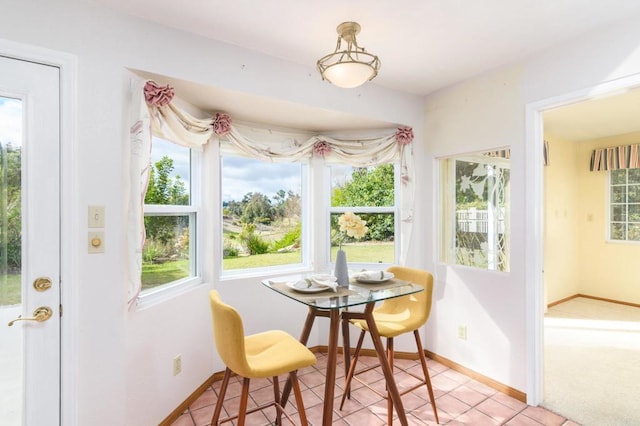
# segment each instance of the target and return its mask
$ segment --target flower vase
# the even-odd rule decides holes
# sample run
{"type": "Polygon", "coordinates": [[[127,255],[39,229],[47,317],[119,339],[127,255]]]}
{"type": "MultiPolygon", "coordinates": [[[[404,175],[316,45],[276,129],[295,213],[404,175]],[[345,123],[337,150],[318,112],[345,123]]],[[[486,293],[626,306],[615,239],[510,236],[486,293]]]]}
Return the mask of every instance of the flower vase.
{"type": "Polygon", "coordinates": [[[338,284],[343,287],[348,287],[349,283],[349,277],[346,257],[346,253],[341,249],[339,249],[336,254],[335,269],[334,274],[337,279],[338,284]]]}

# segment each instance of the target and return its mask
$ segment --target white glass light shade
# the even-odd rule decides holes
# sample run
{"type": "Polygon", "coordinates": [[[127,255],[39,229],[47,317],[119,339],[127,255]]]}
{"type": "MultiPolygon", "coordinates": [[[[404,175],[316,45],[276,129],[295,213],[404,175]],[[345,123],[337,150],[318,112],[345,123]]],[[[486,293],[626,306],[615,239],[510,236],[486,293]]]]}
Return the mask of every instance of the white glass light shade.
{"type": "Polygon", "coordinates": [[[335,85],[342,88],[354,88],[359,86],[371,79],[375,74],[375,70],[368,64],[356,62],[341,62],[330,66],[324,70],[323,77],[330,82],[335,85]]]}

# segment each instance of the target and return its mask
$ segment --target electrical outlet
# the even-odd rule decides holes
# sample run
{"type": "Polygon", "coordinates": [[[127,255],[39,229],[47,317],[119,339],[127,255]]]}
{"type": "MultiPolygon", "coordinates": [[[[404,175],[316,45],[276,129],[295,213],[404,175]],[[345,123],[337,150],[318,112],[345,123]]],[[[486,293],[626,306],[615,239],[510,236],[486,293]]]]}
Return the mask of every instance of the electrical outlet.
{"type": "Polygon", "coordinates": [[[464,325],[459,325],[458,328],[458,338],[462,340],[466,340],[467,338],[467,327],[464,325]]]}
{"type": "Polygon", "coordinates": [[[181,355],[178,355],[173,358],[173,375],[175,376],[181,373],[182,369],[182,364],[181,355]]]}

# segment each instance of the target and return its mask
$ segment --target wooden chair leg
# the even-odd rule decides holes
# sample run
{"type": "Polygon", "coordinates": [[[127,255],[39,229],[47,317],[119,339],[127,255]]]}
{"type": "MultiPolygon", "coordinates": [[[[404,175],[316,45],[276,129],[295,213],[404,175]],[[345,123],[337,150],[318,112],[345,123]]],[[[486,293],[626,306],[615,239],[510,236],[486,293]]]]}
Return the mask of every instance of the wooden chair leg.
{"type": "Polygon", "coordinates": [[[279,389],[279,385],[278,376],[272,377],[273,382],[274,400],[276,411],[276,426],[282,426],[282,411],[283,413],[281,402],[281,398],[279,389]]]}
{"type": "Polygon", "coordinates": [[[245,421],[246,416],[248,401],[249,388],[250,378],[243,378],[243,384],[241,393],[241,397],[239,410],[238,417],[238,426],[245,426],[245,421]]]}
{"type": "MultiPolygon", "coordinates": [[[[342,330],[343,346],[343,350],[344,364],[346,370],[351,364],[350,355],[350,332],[349,334],[350,323],[348,319],[342,319],[342,330]]],[[[346,393],[348,398],[350,399],[350,388],[345,388],[344,392],[346,393]]],[[[345,377],[347,372],[345,371],[345,377]]]]}
{"type": "Polygon", "coordinates": [[[306,412],[301,392],[297,375],[297,371],[293,371],[288,375],[290,376],[293,389],[300,418],[301,426],[308,426],[308,421],[306,416],[306,412]]]}
{"type": "MultiPolygon", "coordinates": [[[[393,372],[394,364],[394,342],[393,338],[387,338],[386,345],[387,343],[387,357],[391,371],[393,372]]],[[[387,425],[393,425],[393,401],[388,391],[387,393],[387,401],[388,421],[387,425]]]]}
{"type": "Polygon", "coordinates": [[[415,338],[419,356],[421,363],[423,372],[425,377],[425,381],[427,388],[435,419],[437,424],[439,424],[439,420],[435,400],[432,385],[431,383],[426,361],[426,357],[422,345],[420,336],[418,330],[414,330],[414,336],[415,338]]]}
{"type": "Polygon", "coordinates": [[[212,418],[211,423],[212,426],[217,426],[224,400],[231,374],[231,370],[228,368],[226,368],[221,386],[219,395],[216,404],[212,418]]]}
{"type": "Polygon", "coordinates": [[[339,409],[342,410],[345,400],[350,394],[350,386],[354,375],[357,362],[361,349],[366,332],[367,331],[362,330],[358,340],[358,342],[354,352],[353,358],[349,367],[345,381],[345,386],[343,395],[341,399],[341,403],[339,409]]]}

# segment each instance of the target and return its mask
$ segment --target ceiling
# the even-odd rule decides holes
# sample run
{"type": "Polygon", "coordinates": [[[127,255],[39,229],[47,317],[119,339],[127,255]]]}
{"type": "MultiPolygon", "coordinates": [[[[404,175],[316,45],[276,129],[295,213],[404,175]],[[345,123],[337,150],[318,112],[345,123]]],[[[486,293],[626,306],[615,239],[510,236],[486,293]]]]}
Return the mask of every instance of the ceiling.
{"type": "Polygon", "coordinates": [[[566,106],[549,110],[544,113],[544,133],[570,141],[585,141],[615,135],[625,134],[635,132],[640,132],[640,89],[636,88],[623,93],[619,93],[604,97],[600,97],[566,106]]]}
{"type": "Polygon", "coordinates": [[[380,57],[382,65],[378,76],[369,83],[412,94],[424,95],[500,66],[515,62],[531,54],[582,34],[633,16],[640,16],[640,0],[467,0],[406,0],[384,1],[358,0],[266,0],[88,0],[141,18],[314,68],[318,58],[334,50],[337,37],[336,26],[345,21],[356,21],[363,27],[357,38],[359,45],[380,57]]]}

